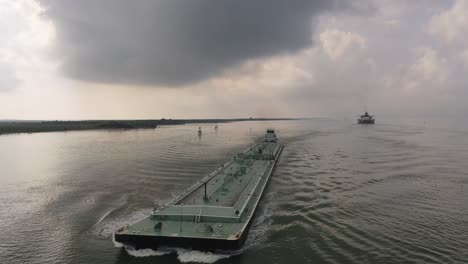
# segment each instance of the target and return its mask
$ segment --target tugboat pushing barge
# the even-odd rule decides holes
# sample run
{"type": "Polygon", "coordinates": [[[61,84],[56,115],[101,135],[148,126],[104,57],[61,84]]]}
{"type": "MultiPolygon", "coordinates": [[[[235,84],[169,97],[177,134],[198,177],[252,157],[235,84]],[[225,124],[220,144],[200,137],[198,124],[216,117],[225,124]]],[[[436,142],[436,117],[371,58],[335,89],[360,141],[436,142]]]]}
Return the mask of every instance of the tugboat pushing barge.
{"type": "Polygon", "coordinates": [[[114,233],[114,240],[137,249],[149,248],[156,249],[161,246],[189,248],[203,251],[232,250],[239,249],[244,243],[256,209],[283,147],[280,143],[279,145],[274,129],[268,129],[263,142],[255,144],[226,163],[188,189],[161,208],[155,209],[152,215],[132,225],[124,227],[114,233]]]}

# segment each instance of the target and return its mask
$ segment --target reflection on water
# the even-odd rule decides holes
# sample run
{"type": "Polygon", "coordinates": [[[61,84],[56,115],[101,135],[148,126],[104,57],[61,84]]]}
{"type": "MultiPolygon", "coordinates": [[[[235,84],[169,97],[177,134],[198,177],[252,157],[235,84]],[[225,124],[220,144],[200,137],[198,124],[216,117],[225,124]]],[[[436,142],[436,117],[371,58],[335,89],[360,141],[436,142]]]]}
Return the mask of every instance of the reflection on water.
{"type": "Polygon", "coordinates": [[[198,125],[164,127],[151,130],[59,132],[0,136],[0,258],[5,263],[176,263],[180,262],[263,263],[465,263],[468,258],[468,163],[468,129],[396,123],[392,125],[358,126],[346,122],[323,120],[302,121],[220,123],[217,132],[212,124],[202,124],[202,137],[198,136],[198,125]],[[245,248],[241,252],[214,254],[179,249],[173,250],[129,252],[115,246],[111,238],[112,231],[123,225],[137,221],[149,213],[153,206],[167,201],[262,136],[264,129],[271,126],[277,129],[280,139],[286,145],[255,220],[245,248]]]}

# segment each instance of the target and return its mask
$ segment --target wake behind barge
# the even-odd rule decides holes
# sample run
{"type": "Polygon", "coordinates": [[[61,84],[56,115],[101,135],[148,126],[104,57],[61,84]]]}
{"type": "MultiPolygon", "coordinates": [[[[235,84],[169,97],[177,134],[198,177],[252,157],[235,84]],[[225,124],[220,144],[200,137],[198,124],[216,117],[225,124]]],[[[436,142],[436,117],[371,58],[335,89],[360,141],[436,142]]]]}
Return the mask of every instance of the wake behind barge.
{"type": "Polygon", "coordinates": [[[257,206],[262,196],[283,146],[277,142],[274,130],[269,129],[266,134],[264,142],[256,144],[239,154],[178,196],[163,207],[154,211],[152,215],[130,226],[124,227],[114,233],[114,240],[137,249],[147,248],[156,249],[162,246],[188,248],[207,251],[226,250],[232,250],[239,249],[244,243],[257,206]]]}

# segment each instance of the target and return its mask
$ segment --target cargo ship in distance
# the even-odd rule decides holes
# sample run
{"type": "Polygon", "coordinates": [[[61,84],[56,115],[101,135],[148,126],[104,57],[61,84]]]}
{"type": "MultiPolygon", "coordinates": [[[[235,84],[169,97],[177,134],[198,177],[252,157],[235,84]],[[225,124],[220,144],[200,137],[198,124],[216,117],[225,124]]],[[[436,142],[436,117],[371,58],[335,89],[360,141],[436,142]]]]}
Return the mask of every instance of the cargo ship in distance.
{"type": "Polygon", "coordinates": [[[368,112],[365,112],[365,114],[360,116],[358,119],[358,124],[375,124],[375,120],[374,116],[368,114],[368,112]]]}
{"type": "Polygon", "coordinates": [[[135,249],[167,247],[179,247],[205,251],[234,250],[241,248],[245,241],[257,207],[283,148],[277,141],[275,129],[268,129],[263,142],[257,143],[240,153],[161,208],[155,209],[151,215],[141,221],[129,226],[123,227],[114,233],[114,240],[135,249]]]}

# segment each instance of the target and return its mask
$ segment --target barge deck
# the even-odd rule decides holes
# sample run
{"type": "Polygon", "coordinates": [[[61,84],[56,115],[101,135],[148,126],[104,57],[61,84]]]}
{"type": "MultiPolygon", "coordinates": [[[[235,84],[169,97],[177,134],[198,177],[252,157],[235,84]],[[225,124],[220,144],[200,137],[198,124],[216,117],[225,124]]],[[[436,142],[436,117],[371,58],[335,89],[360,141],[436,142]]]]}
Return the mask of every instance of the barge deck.
{"type": "Polygon", "coordinates": [[[137,249],[146,248],[156,249],[161,246],[180,247],[209,251],[224,250],[234,250],[240,248],[244,243],[257,206],[262,196],[283,146],[275,141],[258,143],[234,157],[231,161],[227,162],[164,206],[154,210],[153,214],[139,222],[122,228],[113,234],[116,241],[125,244],[137,249]]]}

